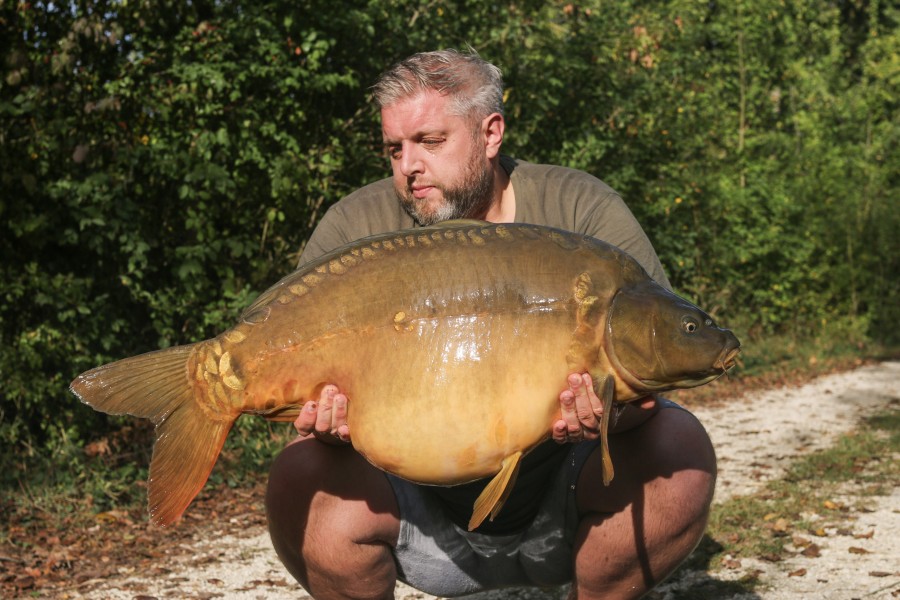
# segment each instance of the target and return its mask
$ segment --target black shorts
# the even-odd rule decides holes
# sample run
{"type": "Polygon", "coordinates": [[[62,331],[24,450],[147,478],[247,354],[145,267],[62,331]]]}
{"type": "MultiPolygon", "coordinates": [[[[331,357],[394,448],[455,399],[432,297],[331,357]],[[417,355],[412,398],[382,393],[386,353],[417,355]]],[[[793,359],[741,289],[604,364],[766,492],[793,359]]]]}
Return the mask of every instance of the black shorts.
{"type": "Polygon", "coordinates": [[[516,586],[550,586],[571,582],[573,544],[579,520],[575,499],[575,488],[582,467],[590,454],[599,447],[599,441],[589,441],[574,445],[546,492],[537,515],[528,528],[514,534],[494,535],[469,532],[455,524],[447,517],[428,486],[417,485],[389,475],[399,506],[401,522],[399,538],[394,552],[400,580],[417,589],[436,596],[458,596],[498,588],[516,586]]]}

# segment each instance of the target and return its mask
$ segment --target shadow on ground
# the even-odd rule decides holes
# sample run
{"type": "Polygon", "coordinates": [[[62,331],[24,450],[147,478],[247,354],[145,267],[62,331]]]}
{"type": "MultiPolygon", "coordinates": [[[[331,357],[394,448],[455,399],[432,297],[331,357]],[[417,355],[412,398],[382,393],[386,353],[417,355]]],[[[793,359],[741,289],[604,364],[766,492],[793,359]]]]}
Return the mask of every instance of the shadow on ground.
{"type": "Polygon", "coordinates": [[[737,580],[722,580],[710,575],[710,569],[713,558],[724,551],[725,547],[708,535],[704,535],[699,545],[680,568],[662,584],[644,597],[650,600],[762,600],[754,590],[759,584],[757,577],[747,577],[737,580]]]}

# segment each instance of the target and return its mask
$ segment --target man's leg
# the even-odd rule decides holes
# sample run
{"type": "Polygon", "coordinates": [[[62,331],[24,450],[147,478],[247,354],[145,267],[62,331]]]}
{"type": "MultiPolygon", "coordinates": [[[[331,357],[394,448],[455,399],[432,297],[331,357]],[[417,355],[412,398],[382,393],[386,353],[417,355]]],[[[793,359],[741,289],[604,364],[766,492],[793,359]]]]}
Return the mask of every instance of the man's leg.
{"type": "Polygon", "coordinates": [[[330,446],[311,438],[288,445],[277,458],[271,470],[266,498],[267,515],[270,534],[275,550],[289,572],[317,599],[352,598],[392,599],[397,570],[391,551],[396,544],[399,533],[399,513],[393,490],[384,474],[373,467],[349,446],[330,446]]]}
{"type": "Polygon", "coordinates": [[[706,432],[693,415],[676,407],[664,407],[641,426],[610,438],[611,453],[616,475],[608,488],[602,485],[600,450],[593,452],[580,473],[576,494],[581,519],[575,543],[575,574],[571,597],[583,600],[595,598],[638,598],[671,573],[694,549],[704,533],[714,488],[716,468],[714,450],[706,432]]]}

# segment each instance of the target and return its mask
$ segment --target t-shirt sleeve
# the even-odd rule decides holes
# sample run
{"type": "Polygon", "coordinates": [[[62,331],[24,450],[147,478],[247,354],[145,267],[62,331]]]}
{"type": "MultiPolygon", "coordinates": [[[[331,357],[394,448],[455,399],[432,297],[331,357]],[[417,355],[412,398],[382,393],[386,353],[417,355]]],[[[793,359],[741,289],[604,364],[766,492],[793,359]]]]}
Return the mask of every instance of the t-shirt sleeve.
{"type": "Polygon", "coordinates": [[[347,232],[343,226],[347,221],[340,213],[339,205],[335,204],[327,210],[318,223],[303,249],[298,266],[311,262],[333,250],[352,241],[349,237],[347,232]]]}
{"type": "Polygon", "coordinates": [[[657,255],[649,239],[626,204],[618,193],[599,179],[582,171],[551,165],[537,165],[518,161],[512,174],[516,197],[517,221],[553,226],[593,237],[618,247],[632,256],[648,273],[654,280],[670,290],[670,284],[657,255]]]}
{"type": "Polygon", "coordinates": [[[596,204],[593,210],[586,211],[583,233],[615,245],[636,259],[654,280],[668,289],[672,288],[650,240],[624,201],[617,193],[612,192],[606,194],[601,203],[596,204]]]}
{"type": "Polygon", "coordinates": [[[306,264],[340,247],[372,235],[414,227],[413,220],[403,209],[397,199],[390,179],[384,179],[356,190],[330,207],[321,218],[302,251],[298,266],[306,264]]]}

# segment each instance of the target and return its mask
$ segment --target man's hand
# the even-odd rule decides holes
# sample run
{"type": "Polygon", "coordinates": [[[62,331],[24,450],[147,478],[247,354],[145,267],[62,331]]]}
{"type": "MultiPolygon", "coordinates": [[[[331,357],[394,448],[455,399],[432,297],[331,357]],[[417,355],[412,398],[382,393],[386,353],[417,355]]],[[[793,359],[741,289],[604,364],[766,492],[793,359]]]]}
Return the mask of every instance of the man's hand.
{"type": "Polygon", "coordinates": [[[573,374],[568,375],[567,381],[568,387],[559,395],[561,419],[555,422],[552,429],[552,438],[558,443],[575,442],[596,439],[600,436],[600,422],[603,412],[602,404],[593,389],[592,381],[589,374],[573,374]]]}
{"type": "MultiPolygon", "coordinates": [[[[552,426],[552,439],[558,443],[578,442],[600,438],[600,423],[603,413],[602,402],[595,393],[591,376],[587,373],[568,375],[567,381],[568,387],[559,395],[561,418],[552,426]]],[[[656,401],[654,397],[647,397],[614,409],[621,411],[617,419],[615,415],[610,425],[610,433],[624,431],[642,423],[656,412],[656,401]],[[641,409],[635,411],[633,407],[641,409]]]]}
{"type": "Polygon", "coordinates": [[[305,404],[293,424],[301,438],[306,438],[313,435],[322,442],[333,444],[345,444],[350,442],[350,431],[347,422],[347,412],[348,398],[335,385],[329,384],[321,389],[319,402],[310,401],[305,404]]]}

